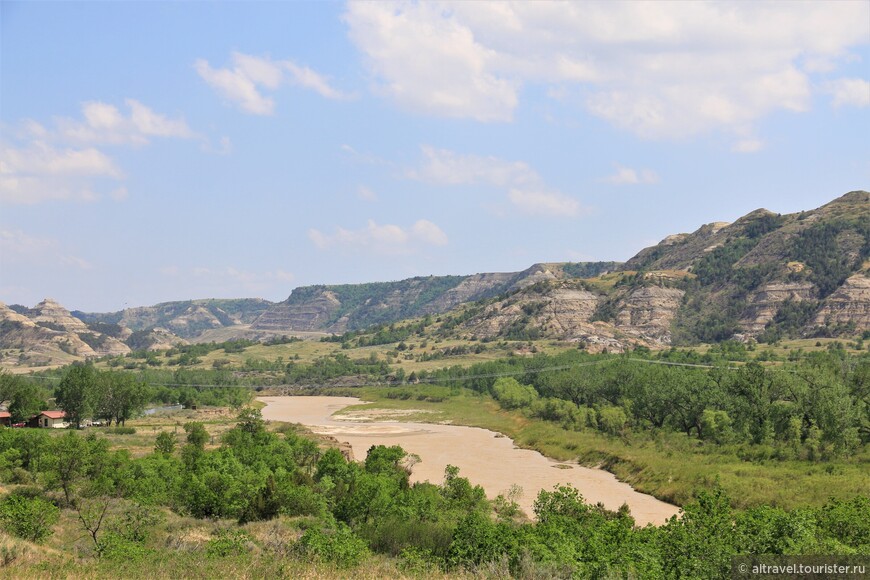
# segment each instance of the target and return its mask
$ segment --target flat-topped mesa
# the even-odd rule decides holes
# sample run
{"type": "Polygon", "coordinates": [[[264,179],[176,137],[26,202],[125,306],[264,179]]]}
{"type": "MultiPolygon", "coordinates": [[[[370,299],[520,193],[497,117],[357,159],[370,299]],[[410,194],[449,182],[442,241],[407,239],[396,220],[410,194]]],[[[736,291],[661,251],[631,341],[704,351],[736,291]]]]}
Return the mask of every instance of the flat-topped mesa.
{"type": "Polygon", "coordinates": [[[327,330],[337,332],[343,332],[345,328],[336,327],[335,323],[337,314],[341,304],[334,292],[322,288],[315,290],[304,299],[295,298],[292,293],[288,300],[274,305],[258,317],[251,326],[252,330],[275,331],[304,331],[327,330]]]}
{"type": "Polygon", "coordinates": [[[410,278],[401,281],[301,287],[294,290],[288,299],[267,310],[253,324],[251,329],[255,331],[322,331],[339,333],[367,328],[376,324],[389,324],[403,319],[442,314],[465,303],[490,298],[543,282],[595,276],[617,268],[621,264],[612,262],[538,263],[520,272],[488,273],[460,276],[434,276],[410,278]]]}

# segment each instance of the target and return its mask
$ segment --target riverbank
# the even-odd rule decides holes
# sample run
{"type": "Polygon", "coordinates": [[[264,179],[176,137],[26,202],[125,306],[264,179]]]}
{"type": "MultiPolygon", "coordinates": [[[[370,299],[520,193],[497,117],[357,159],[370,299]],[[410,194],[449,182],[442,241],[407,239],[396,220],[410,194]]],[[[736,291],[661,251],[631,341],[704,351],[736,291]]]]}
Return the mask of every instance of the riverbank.
{"type": "MultiPolygon", "coordinates": [[[[314,397],[262,397],[257,399],[266,404],[262,411],[264,419],[304,424],[315,433],[328,435],[350,444],[357,459],[363,459],[371,445],[400,445],[408,452],[419,456],[420,462],[413,466],[411,480],[441,483],[446,465],[454,465],[460,468],[460,473],[474,483],[482,486],[490,498],[507,493],[513,484],[520,486],[524,493],[516,500],[522,510],[531,516],[533,503],[540,490],[552,490],[554,486],[568,484],[575,486],[589,503],[601,503],[609,509],[616,510],[624,503],[628,505],[638,524],[661,524],[680,511],[678,507],[636,491],[607,471],[580,466],[575,462],[562,462],[550,459],[535,450],[519,448],[509,437],[483,428],[401,420],[371,421],[371,417],[333,415],[349,407],[361,405],[362,400],[350,397],[314,397]]],[[[426,410],[420,409],[406,416],[418,419],[426,410]]]]}
{"type": "Polygon", "coordinates": [[[699,441],[680,433],[666,431],[627,433],[621,437],[607,435],[591,429],[580,431],[568,430],[553,422],[530,418],[521,412],[502,409],[492,397],[464,389],[449,389],[420,386],[412,399],[395,398],[394,390],[375,387],[354,389],[352,393],[374,403],[354,408],[354,412],[374,409],[403,410],[415,409],[423,413],[405,419],[430,422],[449,421],[454,424],[478,427],[505,434],[519,446],[535,450],[556,460],[577,462],[590,467],[602,467],[635,489],[676,505],[690,503],[699,491],[722,487],[731,498],[732,506],[738,509],[769,505],[790,509],[802,507],[821,507],[831,498],[845,500],[867,493],[870,488],[870,449],[849,457],[818,461],[784,459],[764,454],[766,450],[733,444],[720,446],[699,441]]]}

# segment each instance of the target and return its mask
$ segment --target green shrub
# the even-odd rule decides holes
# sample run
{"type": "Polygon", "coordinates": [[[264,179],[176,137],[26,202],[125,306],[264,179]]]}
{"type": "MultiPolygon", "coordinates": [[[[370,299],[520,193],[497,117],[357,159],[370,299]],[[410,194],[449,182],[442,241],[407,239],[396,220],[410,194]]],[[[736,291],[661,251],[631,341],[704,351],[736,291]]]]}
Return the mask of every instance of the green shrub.
{"type": "Polygon", "coordinates": [[[520,384],[515,378],[508,377],[497,379],[492,388],[493,396],[498,400],[500,405],[507,409],[514,409],[528,406],[539,397],[536,391],[532,386],[520,384]]]}
{"type": "Polygon", "coordinates": [[[618,435],[622,433],[628,423],[628,418],[624,410],[620,407],[603,407],[599,412],[598,423],[599,429],[604,432],[613,435],[618,435]]]}
{"type": "Polygon", "coordinates": [[[119,561],[137,561],[142,559],[149,551],[142,543],[131,540],[116,532],[107,532],[99,541],[99,546],[98,551],[100,558],[119,561]]]}
{"type": "Polygon", "coordinates": [[[365,542],[353,533],[345,524],[338,522],[334,529],[309,528],[300,539],[298,544],[304,553],[320,560],[334,563],[340,567],[347,568],[355,566],[362,562],[368,555],[368,548],[365,542]]]}
{"type": "Polygon", "coordinates": [[[219,530],[214,537],[207,542],[205,548],[206,554],[211,557],[225,557],[244,554],[249,551],[250,536],[242,530],[219,530]]]}
{"type": "Polygon", "coordinates": [[[719,410],[705,409],[702,414],[701,419],[701,438],[713,441],[719,444],[723,444],[729,441],[732,435],[732,422],[727,412],[719,410]]]}
{"type": "Polygon", "coordinates": [[[13,493],[0,502],[0,520],[4,530],[20,538],[38,543],[53,533],[52,527],[59,519],[60,509],[41,497],[27,497],[23,495],[13,493]]]}

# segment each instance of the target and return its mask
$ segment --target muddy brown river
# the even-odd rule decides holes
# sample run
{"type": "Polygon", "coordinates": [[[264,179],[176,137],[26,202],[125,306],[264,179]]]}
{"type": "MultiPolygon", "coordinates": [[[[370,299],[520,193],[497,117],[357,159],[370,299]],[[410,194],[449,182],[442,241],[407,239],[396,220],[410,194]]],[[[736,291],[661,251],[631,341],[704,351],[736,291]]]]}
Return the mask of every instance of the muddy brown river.
{"type": "Polygon", "coordinates": [[[343,418],[332,415],[339,410],[363,403],[359,398],[306,396],[259,397],[267,405],[262,411],[264,419],[300,423],[317,433],[330,435],[350,445],[357,460],[363,459],[372,445],[400,445],[406,452],[418,455],[421,461],[412,467],[411,482],[428,481],[437,484],[442,482],[445,468],[448,464],[460,467],[460,475],[483,487],[490,499],[507,492],[514,483],[524,490],[517,502],[526,514],[533,515],[532,506],[539,490],[552,490],[556,484],[569,484],[577,488],[587,501],[594,504],[600,502],[609,509],[616,510],[624,503],[628,505],[638,525],[661,524],[680,511],[678,507],[636,491],[607,471],[552,460],[535,451],[515,447],[512,440],[489,430],[463,426],[396,421],[372,421],[361,415],[343,418]]]}

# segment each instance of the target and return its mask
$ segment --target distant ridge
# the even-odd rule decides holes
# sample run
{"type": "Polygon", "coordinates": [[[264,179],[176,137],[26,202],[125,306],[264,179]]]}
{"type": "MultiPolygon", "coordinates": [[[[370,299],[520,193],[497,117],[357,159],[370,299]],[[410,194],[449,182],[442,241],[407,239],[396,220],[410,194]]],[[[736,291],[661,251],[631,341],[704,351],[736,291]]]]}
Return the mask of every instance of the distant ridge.
{"type": "Polygon", "coordinates": [[[256,299],[178,301],[108,313],[71,312],[50,298],[33,307],[0,304],[0,354],[4,365],[34,357],[40,361],[66,361],[145,348],[166,348],[180,341],[220,341],[240,337],[256,339],[306,333],[342,333],[432,315],[440,320],[431,331],[462,338],[528,340],[545,337],[581,343],[592,349],[622,350],[634,344],[658,347],[674,344],[713,343],[728,339],[774,341],[784,337],[857,336],[870,330],[870,192],[852,191],[816,209],[783,215],[760,208],[731,223],[711,222],[690,233],[671,234],[658,244],[642,250],[626,262],[540,263],[520,272],[418,277],[392,282],[299,287],[280,303],[256,299]]]}

